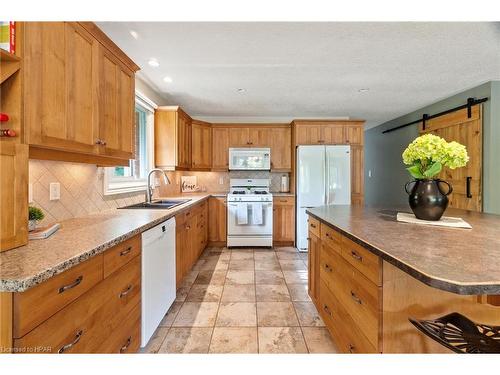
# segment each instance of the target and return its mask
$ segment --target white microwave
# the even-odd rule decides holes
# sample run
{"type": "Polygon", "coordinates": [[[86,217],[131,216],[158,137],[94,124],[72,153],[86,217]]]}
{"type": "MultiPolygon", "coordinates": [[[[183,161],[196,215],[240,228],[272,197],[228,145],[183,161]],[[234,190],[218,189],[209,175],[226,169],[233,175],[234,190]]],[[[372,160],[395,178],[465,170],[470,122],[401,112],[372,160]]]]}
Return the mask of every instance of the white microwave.
{"type": "Polygon", "coordinates": [[[271,169],[270,152],[270,148],[229,148],[229,170],[264,170],[268,171],[271,169]]]}

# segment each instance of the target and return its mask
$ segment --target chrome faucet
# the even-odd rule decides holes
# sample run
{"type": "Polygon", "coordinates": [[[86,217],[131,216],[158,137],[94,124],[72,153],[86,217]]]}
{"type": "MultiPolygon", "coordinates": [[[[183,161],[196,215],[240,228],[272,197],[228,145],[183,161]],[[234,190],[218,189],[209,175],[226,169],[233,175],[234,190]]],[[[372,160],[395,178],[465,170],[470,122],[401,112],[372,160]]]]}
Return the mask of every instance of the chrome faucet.
{"type": "Polygon", "coordinates": [[[153,168],[148,174],[147,182],[146,199],[146,203],[151,203],[154,188],[151,185],[151,175],[155,172],[161,172],[163,175],[163,179],[165,184],[171,184],[170,180],[164,170],[157,168],[153,168]]]}

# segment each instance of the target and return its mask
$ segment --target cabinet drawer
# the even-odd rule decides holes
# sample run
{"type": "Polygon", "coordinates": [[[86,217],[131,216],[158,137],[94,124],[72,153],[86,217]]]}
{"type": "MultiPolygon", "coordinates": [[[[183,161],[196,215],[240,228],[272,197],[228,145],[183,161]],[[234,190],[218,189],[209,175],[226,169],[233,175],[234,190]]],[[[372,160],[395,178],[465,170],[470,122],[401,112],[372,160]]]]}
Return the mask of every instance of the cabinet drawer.
{"type": "Polygon", "coordinates": [[[140,254],[141,250],[141,237],[142,236],[138,235],[121,243],[106,251],[103,255],[103,266],[104,278],[108,277],[111,274],[120,268],[125,264],[129,262],[131,259],[140,254]]]}
{"type": "Polygon", "coordinates": [[[23,336],[31,330],[69,304],[94,286],[103,279],[103,260],[102,253],[58,275],[53,277],[37,286],[21,293],[14,293],[14,303],[13,318],[14,322],[13,333],[13,338],[18,338],[23,336]]]}
{"type": "Polygon", "coordinates": [[[319,238],[321,238],[320,235],[320,224],[319,220],[316,219],[311,216],[309,216],[308,219],[308,227],[310,232],[311,232],[319,238]]]}
{"type": "Polygon", "coordinates": [[[335,280],[333,274],[336,273],[340,273],[339,268],[345,263],[342,259],[340,255],[328,245],[322,242],[320,253],[320,265],[319,276],[324,283],[332,290],[334,289],[335,280]]]}
{"type": "Polygon", "coordinates": [[[361,273],[378,286],[382,286],[381,269],[381,261],[379,257],[368,250],[357,244],[344,236],[342,236],[342,256],[353,266],[358,269],[361,273]]]}
{"type": "Polygon", "coordinates": [[[326,225],[322,223],[320,225],[321,239],[330,246],[330,248],[334,249],[336,251],[340,254],[341,252],[341,239],[342,235],[338,232],[326,225]]]}
{"type": "Polygon", "coordinates": [[[277,206],[293,206],[295,203],[295,198],[293,197],[284,197],[278,196],[273,198],[273,204],[277,206]]]}
{"type": "Polygon", "coordinates": [[[344,353],[378,353],[377,347],[372,345],[342,306],[340,302],[323,282],[320,282],[319,312],[332,336],[339,350],[344,353]]]}
{"type": "Polygon", "coordinates": [[[125,318],[122,325],[116,330],[113,335],[106,339],[99,349],[99,353],[135,353],[140,349],[141,329],[141,305],[139,302],[125,318]]]}
{"type": "Polygon", "coordinates": [[[104,341],[115,335],[116,331],[122,326],[125,318],[134,306],[140,304],[141,282],[141,257],[136,257],[116,272],[60,311],[21,338],[14,341],[14,346],[20,350],[39,347],[46,348],[47,352],[57,353],[61,351],[65,353],[93,353],[98,352],[101,345],[104,341]]]}
{"type": "Polygon", "coordinates": [[[353,322],[356,324],[373,346],[378,346],[378,342],[380,322],[381,289],[363,276],[359,271],[340,258],[338,266],[331,274],[331,283],[327,285],[336,298],[352,318],[353,322]]]}

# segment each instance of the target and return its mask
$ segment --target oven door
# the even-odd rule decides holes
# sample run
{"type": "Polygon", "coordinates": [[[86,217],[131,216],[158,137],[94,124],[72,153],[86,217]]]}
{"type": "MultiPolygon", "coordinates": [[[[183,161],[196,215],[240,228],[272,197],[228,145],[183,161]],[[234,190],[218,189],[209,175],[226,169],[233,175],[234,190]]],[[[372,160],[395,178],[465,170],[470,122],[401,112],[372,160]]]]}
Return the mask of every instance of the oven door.
{"type": "Polygon", "coordinates": [[[270,148],[229,148],[229,170],[270,170],[270,148]]]}
{"type": "Polygon", "coordinates": [[[273,222],[272,223],[273,215],[273,202],[228,202],[228,236],[272,236],[273,222]],[[247,206],[247,219],[245,224],[240,224],[238,220],[238,206],[245,203],[247,206]],[[261,223],[255,224],[253,210],[260,205],[262,208],[262,219],[261,223]]]}

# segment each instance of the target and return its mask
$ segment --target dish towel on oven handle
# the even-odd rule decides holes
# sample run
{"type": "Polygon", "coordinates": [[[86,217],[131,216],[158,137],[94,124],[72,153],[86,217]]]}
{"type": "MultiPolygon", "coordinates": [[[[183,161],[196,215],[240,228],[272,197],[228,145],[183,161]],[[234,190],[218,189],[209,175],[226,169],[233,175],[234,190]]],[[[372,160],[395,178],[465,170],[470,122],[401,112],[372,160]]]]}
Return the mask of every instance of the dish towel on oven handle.
{"type": "Polygon", "coordinates": [[[263,207],[262,203],[253,203],[252,218],[252,223],[255,225],[262,225],[263,223],[263,207]]]}
{"type": "Polygon", "coordinates": [[[248,224],[248,204],[243,202],[239,202],[237,206],[237,224],[242,225],[248,224]]]}

